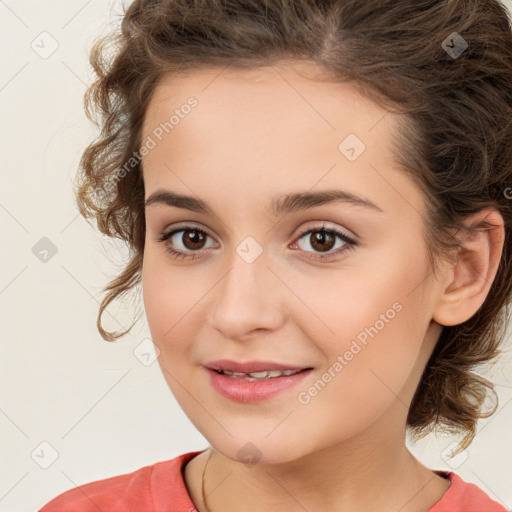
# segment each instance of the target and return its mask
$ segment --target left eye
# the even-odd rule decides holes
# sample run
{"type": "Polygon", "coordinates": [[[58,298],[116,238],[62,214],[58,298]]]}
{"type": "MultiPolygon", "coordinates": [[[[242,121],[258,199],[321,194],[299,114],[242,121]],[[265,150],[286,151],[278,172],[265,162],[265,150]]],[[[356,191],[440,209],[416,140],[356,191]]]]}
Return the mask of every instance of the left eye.
{"type": "MultiPolygon", "coordinates": [[[[343,233],[333,228],[326,228],[323,226],[304,231],[298,236],[297,241],[290,247],[295,248],[300,240],[306,237],[306,235],[313,235],[306,239],[310,248],[320,252],[307,257],[310,259],[317,259],[322,260],[336,256],[342,252],[350,249],[358,243],[343,233]],[[336,251],[330,252],[334,247],[336,243],[336,239],[340,240],[341,244],[336,251]]],[[[165,250],[177,259],[196,259],[196,253],[200,253],[204,246],[206,238],[212,238],[204,231],[192,226],[182,226],[167,233],[161,234],[156,240],[165,243],[165,250]],[[176,238],[184,248],[176,248],[176,244],[172,239],[180,233],[184,233],[176,238]]],[[[298,247],[307,252],[311,252],[302,247],[298,247]]]]}
{"type": "MultiPolygon", "coordinates": [[[[307,235],[311,235],[306,238],[307,243],[306,245],[321,252],[308,257],[311,259],[317,258],[321,260],[339,255],[340,253],[353,248],[356,244],[356,242],[343,233],[333,228],[326,229],[323,225],[321,228],[313,228],[301,233],[298,239],[299,241],[307,235]],[[336,243],[336,238],[342,242],[338,247],[336,251],[330,252],[334,247],[336,243]],[[329,252],[324,257],[325,252],[329,252]]],[[[299,245],[297,242],[294,246],[299,245]]]]}

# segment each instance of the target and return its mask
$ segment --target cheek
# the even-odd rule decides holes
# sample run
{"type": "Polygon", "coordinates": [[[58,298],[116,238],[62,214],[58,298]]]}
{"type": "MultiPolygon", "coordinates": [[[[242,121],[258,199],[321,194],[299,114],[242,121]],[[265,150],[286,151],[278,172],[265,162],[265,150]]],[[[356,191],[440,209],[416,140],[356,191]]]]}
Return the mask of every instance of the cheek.
{"type": "Polygon", "coordinates": [[[170,345],[179,345],[178,339],[190,339],[190,333],[186,336],[180,335],[180,331],[186,323],[187,317],[193,305],[197,303],[205,292],[201,290],[197,281],[184,268],[174,267],[166,261],[165,257],[149,250],[144,255],[142,271],[142,283],[144,306],[145,312],[153,341],[159,348],[164,359],[170,345]]]}
{"type": "MultiPolygon", "coordinates": [[[[325,278],[315,279],[314,294],[308,294],[306,302],[313,314],[307,313],[302,328],[324,356],[324,371],[330,368],[335,377],[322,389],[320,401],[325,403],[331,401],[342,404],[339,409],[340,421],[348,411],[358,411],[364,416],[373,408],[375,412],[381,407],[387,407],[409,378],[417,359],[430,318],[428,305],[419,285],[428,273],[427,259],[420,256],[416,259],[409,257],[410,253],[394,247],[385,257],[381,254],[375,261],[368,260],[354,268],[346,268],[325,278]],[[366,412],[361,410],[361,403],[367,404],[366,412]]],[[[297,294],[304,294],[307,287],[311,288],[311,278],[295,281],[297,294]]]]}
{"type": "MultiPolygon", "coordinates": [[[[324,339],[322,346],[327,347],[333,344],[340,344],[335,348],[342,348],[345,342],[360,335],[361,341],[370,336],[367,330],[374,326],[378,330],[377,338],[396,329],[403,329],[404,325],[414,325],[415,315],[427,314],[425,296],[421,297],[421,283],[429,273],[427,256],[413,255],[403,247],[390,245],[381,247],[379,251],[367,250],[360,256],[355,254],[345,267],[329,269],[321,273],[318,269],[292,276],[294,285],[294,292],[307,306],[304,317],[310,324],[311,339],[324,339]]],[[[406,333],[402,331],[402,336],[392,339],[389,343],[399,343],[406,333]]],[[[305,322],[302,327],[308,328],[305,322]]]]}
{"type": "Polygon", "coordinates": [[[182,269],[174,268],[167,264],[165,257],[153,255],[148,251],[144,257],[142,276],[144,308],[153,343],[157,346],[160,352],[157,360],[163,375],[173,395],[186,414],[193,414],[193,405],[190,401],[190,397],[184,389],[183,383],[188,390],[190,380],[189,367],[182,362],[191,360],[190,352],[192,345],[189,340],[193,340],[195,336],[190,321],[193,314],[193,305],[197,303],[204,294],[182,269]]]}

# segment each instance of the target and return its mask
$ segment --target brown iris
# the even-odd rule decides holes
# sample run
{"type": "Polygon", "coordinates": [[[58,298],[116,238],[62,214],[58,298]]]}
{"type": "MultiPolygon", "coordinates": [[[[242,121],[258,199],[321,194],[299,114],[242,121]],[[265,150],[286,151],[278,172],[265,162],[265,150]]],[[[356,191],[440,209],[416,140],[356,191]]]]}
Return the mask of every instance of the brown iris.
{"type": "Polygon", "coordinates": [[[186,230],[182,236],[182,240],[186,248],[191,250],[196,249],[201,249],[206,237],[204,233],[198,230],[186,230]],[[185,242],[190,242],[192,246],[190,246],[185,242]],[[192,235],[189,234],[192,233],[192,235]]]}
{"type": "Polygon", "coordinates": [[[312,240],[311,244],[313,248],[322,251],[326,251],[331,250],[335,243],[335,237],[330,233],[323,230],[319,231],[311,234],[310,240],[312,240]],[[328,247],[325,248],[326,240],[331,239],[328,241],[333,243],[327,243],[328,247]],[[317,243],[319,245],[317,248],[317,243]]]}

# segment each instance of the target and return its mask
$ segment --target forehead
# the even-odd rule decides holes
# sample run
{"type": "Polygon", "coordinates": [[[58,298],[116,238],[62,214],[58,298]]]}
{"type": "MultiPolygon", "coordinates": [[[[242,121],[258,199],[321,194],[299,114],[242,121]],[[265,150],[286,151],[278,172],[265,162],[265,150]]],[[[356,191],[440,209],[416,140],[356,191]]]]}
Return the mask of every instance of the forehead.
{"type": "Polygon", "coordinates": [[[169,119],[169,114],[183,106],[193,97],[199,102],[190,115],[186,114],[181,120],[190,117],[198,119],[203,116],[201,126],[208,128],[221,125],[223,119],[230,123],[254,121],[267,124],[267,131],[278,128],[288,120],[291,126],[332,131],[349,128],[363,133],[385,116],[387,111],[375,104],[359,92],[357,85],[329,80],[326,72],[310,62],[284,61],[278,65],[249,69],[241,69],[229,67],[219,68],[204,68],[181,73],[164,75],[156,86],[146,113],[143,131],[145,135],[160,123],[169,119]],[[297,118],[302,121],[297,125],[297,118]]]}
{"type": "MultiPolygon", "coordinates": [[[[306,63],[287,62],[280,65],[254,69],[212,68],[164,76],[156,87],[145,116],[142,135],[143,141],[150,137],[156,141],[155,147],[143,159],[144,179],[149,192],[160,186],[175,187],[185,194],[183,183],[193,184],[194,191],[207,197],[209,192],[206,176],[214,176],[217,187],[232,188],[235,181],[254,194],[268,195],[270,189],[309,189],[321,181],[326,187],[345,185],[366,195],[377,197],[386,191],[390,201],[396,201],[396,191],[390,190],[390,183],[397,186],[407,178],[397,171],[391,149],[396,120],[393,115],[363,95],[354,84],[326,80],[327,75],[314,66],[306,63]],[[355,144],[362,144],[364,151],[356,161],[349,161],[340,149],[340,143],[355,135],[355,144]],[[392,179],[382,177],[394,172],[392,179]]],[[[422,198],[418,191],[407,191],[417,197],[409,200],[421,204],[422,198]]]]}
{"type": "Polygon", "coordinates": [[[316,155],[325,154],[332,160],[340,156],[339,145],[349,134],[354,134],[367,147],[378,148],[380,162],[389,152],[389,134],[394,130],[393,121],[387,111],[372,102],[359,92],[356,85],[325,80],[325,73],[310,63],[287,61],[279,65],[253,69],[210,68],[163,76],[155,89],[144,119],[142,135],[143,141],[150,137],[155,140],[156,146],[143,160],[143,168],[151,167],[152,160],[180,159],[179,153],[187,152],[186,159],[194,158],[198,167],[203,168],[203,159],[219,161],[248,170],[257,162],[266,167],[288,160],[312,161],[316,155]]]}

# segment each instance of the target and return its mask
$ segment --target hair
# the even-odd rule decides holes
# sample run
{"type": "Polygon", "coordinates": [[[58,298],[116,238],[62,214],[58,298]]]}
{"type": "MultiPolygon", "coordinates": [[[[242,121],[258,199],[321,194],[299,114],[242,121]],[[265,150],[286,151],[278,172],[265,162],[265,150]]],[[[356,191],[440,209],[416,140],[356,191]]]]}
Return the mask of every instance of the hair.
{"type": "Polygon", "coordinates": [[[127,334],[136,322],[122,332],[106,332],[100,321],[105,308],[140,284],[145,240],[144,187],[141,159],[134,158],[142,142],[141,131],[146,110],[160,78],[208,67],[252,69],[289,60],[311,61],[331,80],[352,83],[369,98],[400,116],[392,148],[397,163],[424,191],[426,210],[424,222],[426,244],[434,276],[440,260],[454,258],[463,243],[456,233],[493,228],[486,220],[476,227],[464,224],[469,215],[491,208],[498,210],[505,220],[505,240],[499,268],[484,303],[472,317],[458,325],[444,327],[415,392],[407,418],[407,426],[415,441],[436,429],[464,435],[458,451],[469,446],[475,436],[477,420],[494,414],[499,403],[492,383],[472,370],[497,358],[506,333],[512,285],[511,250],[512,186],[512,40],[510,12],[497,0],[230,0],[136,0],[124,10],[120,28],[96,39],[90,53],[90,62],[97,76],[84,95],[84,107],[88,118],[102,128],[98,137],[84,150],[74,185],[78,208],[84,219],[95,218],[99,230],[109,237],[122,239],[129,248],[129,260],[120,274],[106,285],[96,322],[102,338],[111,342],[127,334]],[[460,55],[451,55],[447,49],[456,41],[468,45],[460,55]],[[484,401],[491,392],[496,402],[492,411],[484,411],[484,401]]]}

